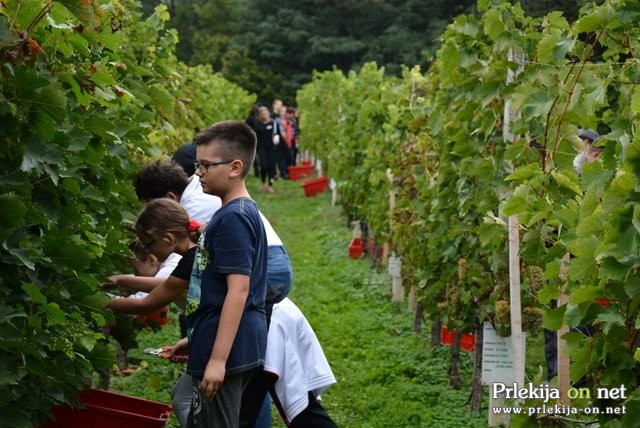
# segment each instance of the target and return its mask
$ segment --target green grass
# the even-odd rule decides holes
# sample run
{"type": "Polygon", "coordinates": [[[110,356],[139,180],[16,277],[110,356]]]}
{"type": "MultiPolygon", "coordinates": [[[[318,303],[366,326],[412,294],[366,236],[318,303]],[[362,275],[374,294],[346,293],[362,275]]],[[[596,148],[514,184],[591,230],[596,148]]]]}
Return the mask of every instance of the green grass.
{"type": "MultiPolygon", "coordinates": [[[[299,182],[277,181],[275,194],[259,192],[259,183],[252,176],[248,183],[249,190],[284,242],[292,260],[295,279],[290,296],[301,309],[313,327],[324,349],[338,382],[323,394],[323,405],[340,427],[486,427],[486,391],[483,398],[485,411],[479,416],[470,415],[467,401],[470,391],[472,354],[462,352],[461,363],[463,388],[457,392],[448,386],[449,347],[428,347],[429,325],[423,326],[424,335],[417,337],[412,332],[413,314],[406,310],[406,304],[391,303],[390,278],[372,269],[370,259],[349,260],[347,248],[352,234],[339,207],[331,207],[329,192],[307,199],[299,182]]],[[[146,360],[149,366],[128,377],[113,378],[112,388],[130,395],[168,402],[170,389],[184,366],[166,362],[158,357],[143,355],[139,349],[130,352],[134,365],[146,360]]],[[[145,332],[139,335],[140,349],[173,343],[177,336],[177,326],[173,323],[157,333],[145,332]]],[[[283,426],[274,418],[274,426],[283,426]]],[[[178,426],[173,418],[169,426],[178,426]]]]}

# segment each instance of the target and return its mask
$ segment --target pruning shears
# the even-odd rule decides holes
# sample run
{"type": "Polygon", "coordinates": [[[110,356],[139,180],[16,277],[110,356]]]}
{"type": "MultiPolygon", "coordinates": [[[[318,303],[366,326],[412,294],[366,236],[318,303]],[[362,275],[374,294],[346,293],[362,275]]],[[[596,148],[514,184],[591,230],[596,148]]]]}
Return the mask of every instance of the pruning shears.
{"type": "Polygon", "coordinates": [[[160,355],[171,350],[171,346],[163,346],[165,347],[157,348],[147,348],[142,351],[146,354],[157,355],[162,356],[160,355]]]}
{"type": "Polygon", "coordinates": [[[147,348],[143,350],[144,353],[158,356],[165,359],[168,359],[173,362],[184,362],[188,360],[188,355],[171,355],[170,352],[173,346],[168,345],[158,348],[147,348]]]}

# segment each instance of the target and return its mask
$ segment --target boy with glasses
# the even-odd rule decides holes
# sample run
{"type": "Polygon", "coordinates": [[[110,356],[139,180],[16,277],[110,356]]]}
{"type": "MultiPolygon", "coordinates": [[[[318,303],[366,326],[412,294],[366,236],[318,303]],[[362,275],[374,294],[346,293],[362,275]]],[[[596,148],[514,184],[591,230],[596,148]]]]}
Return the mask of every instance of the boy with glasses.
{"type": "Polygon", "coordinates": [[[196,172],[204,192],[221,198],[222,206],[211,219],[199,241],[187,299],[186,316],[189,347],[189,361],[187,371],[194,379],[193,401],[188,426],[216,426],[239,427],[243,394],[254,374],[260,372],[264,363],[267,333],[265,310],[267,263],[267,243],[265,230],[255,203],[250,197],[245,184],[245,179],[253,164],[256,148],[256,135],[245,123],[234,121],[223,121],[197,135],[194,140],[197,146],[197,161],[196,172]]]}

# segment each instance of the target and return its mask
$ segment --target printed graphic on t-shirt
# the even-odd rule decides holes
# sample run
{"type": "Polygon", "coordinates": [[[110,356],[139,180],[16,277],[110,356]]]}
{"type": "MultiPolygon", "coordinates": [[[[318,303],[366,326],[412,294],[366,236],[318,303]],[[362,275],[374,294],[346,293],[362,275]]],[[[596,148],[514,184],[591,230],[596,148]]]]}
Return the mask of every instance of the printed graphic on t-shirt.
{"type": "Polygon", "coordinates": [[[198,308],[201,296],[201,283],[202,273],[209,263],[209,254],[204,244],[205,234],[202,234],[199,238],[192,271],[187,294],[187,304],[184,312],[187,317],[195,312],[198,308]]]}

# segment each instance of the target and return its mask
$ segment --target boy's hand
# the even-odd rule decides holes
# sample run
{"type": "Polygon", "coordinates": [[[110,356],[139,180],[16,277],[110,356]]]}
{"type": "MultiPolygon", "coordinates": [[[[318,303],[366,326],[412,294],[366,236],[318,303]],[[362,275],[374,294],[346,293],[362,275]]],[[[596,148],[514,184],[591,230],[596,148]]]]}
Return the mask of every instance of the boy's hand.
{"type": "Polygon", "coordinates": [[[200,391],[204,394],[207,401],[211,401],[224,380],[226,369],[226,362],[218,360],[210,360],[207,364],[203,378],[200,383],[200,391]]]}
{"type": "Polygon", "coordinates": [[[186,337],[181,339],[174,344],[169,351],[169,355],[171,356],[178,355],[188,355],[188,338],[186,337]]]}

